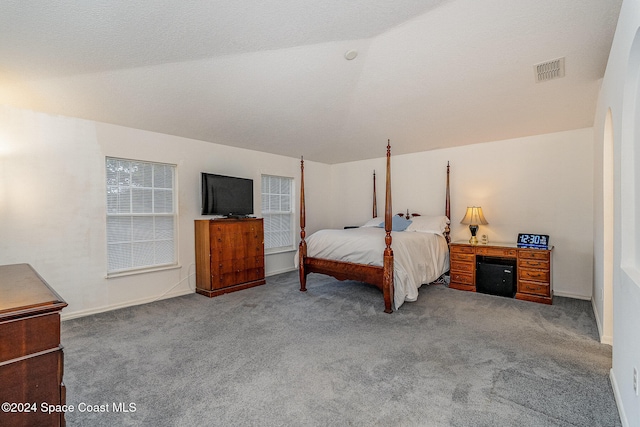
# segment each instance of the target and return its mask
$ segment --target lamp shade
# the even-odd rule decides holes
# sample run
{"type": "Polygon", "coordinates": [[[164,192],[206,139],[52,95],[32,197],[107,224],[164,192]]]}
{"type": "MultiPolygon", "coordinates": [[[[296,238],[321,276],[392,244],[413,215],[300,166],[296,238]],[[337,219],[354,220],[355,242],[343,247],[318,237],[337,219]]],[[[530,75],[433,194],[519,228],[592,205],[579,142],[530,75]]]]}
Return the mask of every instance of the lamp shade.
{"type": "Polygon", "coordinates": [[[474,207],[467,207],[466,213],[460,223],[470,225],[484,225],[488,224],[483,214],[481,207],[477,207],[473,206],[474,207]]]}

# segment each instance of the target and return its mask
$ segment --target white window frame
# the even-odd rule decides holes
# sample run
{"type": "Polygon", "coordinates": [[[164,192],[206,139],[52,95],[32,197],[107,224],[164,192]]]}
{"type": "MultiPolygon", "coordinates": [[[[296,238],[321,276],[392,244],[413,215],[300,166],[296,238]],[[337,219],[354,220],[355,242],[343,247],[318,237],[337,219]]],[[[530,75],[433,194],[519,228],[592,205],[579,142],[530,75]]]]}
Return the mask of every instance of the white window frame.
{"type": "Polygon", "coordinates": [[[178,267],[177,198],[177,174],[176,165],[163,163],[112,157],[105,157],[106,199],[106,234],[107,256],[106,262],[107,278],[178,267]]]}
{"type": "Polygon", "coordinates": [[[286,252],[295,250],[295,200],[294,193],[295,182],[294,178],[263,173],[261,176],[261,213],[264,223],[264,231],[265,253],[273,253],[286,252]],[[272,193],[269,185],[265,185],[265,178],[279,180],[287,180],[289,184],[288,205],[288,210],[285,201],[283,210],[282,208],[281,197],[285,196],[280,185],[279,191],[272,193]],[[281,230],[273,231],[272,228],[275,216],[289,216],[288,221],[289,225],[288,230],[281,230]],[[270,246],[272,239],[270,235],[277,232],[283,233],[287,231],[289,243],[284,245],[274,246],[270,246]],[[271,206],[275,200],[278,206],[271,206]]]}

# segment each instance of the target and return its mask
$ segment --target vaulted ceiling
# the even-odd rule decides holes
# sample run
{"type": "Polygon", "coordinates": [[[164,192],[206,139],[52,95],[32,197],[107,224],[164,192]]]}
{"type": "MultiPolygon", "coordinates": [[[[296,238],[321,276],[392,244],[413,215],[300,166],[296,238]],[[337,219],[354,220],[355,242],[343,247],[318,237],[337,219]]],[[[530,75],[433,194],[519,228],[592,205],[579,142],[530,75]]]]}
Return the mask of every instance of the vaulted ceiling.
{"type": "Polygon", "coordinates": [[[385,140],[392,139],[394,155],[588,127],[592,126],[600,81],[603,77],[622,0],[201,0],[197,1],[55,0],[36,2],[5,0],[0,3],[0,103],[28,109],[98,121],[250,149],[328,163],[336,163],[384,156],[385,140]],[[565,57],[565,77],[536,83],[534,64],[565,57]],[[357,51],[355,59],[345,59],[345,53],[357,51]]]}

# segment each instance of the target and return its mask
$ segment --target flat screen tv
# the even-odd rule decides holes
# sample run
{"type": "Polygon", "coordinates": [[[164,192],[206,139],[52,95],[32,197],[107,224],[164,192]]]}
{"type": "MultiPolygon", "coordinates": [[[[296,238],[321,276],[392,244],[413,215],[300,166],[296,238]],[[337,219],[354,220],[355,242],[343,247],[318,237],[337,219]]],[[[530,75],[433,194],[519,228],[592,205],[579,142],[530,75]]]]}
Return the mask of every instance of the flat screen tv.
{"type": "Polygon", "coordinates": [[[249,179],[206,173],[201,173],[202,207],[202,215],[219,215],[233,217],[241,217],[253,214],[253,180],[249,179]]]}

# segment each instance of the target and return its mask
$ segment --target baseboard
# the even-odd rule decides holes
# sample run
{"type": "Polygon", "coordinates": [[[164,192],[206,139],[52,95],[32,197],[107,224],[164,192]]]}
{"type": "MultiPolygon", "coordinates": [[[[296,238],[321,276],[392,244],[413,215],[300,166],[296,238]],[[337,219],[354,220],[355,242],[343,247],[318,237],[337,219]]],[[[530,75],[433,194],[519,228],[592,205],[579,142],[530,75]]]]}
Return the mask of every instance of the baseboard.
{"type": "MultiPolygon", "coordinates": [[[[187,289],[149,298],[145,298],[126,302],[118,304],[105,306],[97,308],[73,312],[68,313],[62,312],[61,317],[62,321],[88,316],[104,312],[115,310],[132,306],[150,303],[158,300],[172,298],[186,295],[196,292],[192,289],[187,289]]],[[[283,269],[269,272],[266,276],[270,276],[298,270],[294,267],[293,267],[283,269]]]]}
{"type": "Polygon", "coordinates": [[[600,339],[601,344],[613,345],[613,336],[603,335],[603,328],[602,321],[599,315],[597,308],[595,304],[595,300],[591,298],[592,308],[596,322],[600,339]]]}
{"type": "Polygon", "coordinates": [[[575,299],[586,300],[591,300],[593,296],[589,295],[581,295],[568,292],[558,291],[554,290],[553,294],[555,295],[553,296],[566,297],[575,299]]]}
{"type": "Polygon", "coordinates": [[[604,335],[600,337],[600,343],[608,345],[613,346],[613,337],[608,335],[604,335]]]}
{"type": "Polygon", "coordinates": [[[617,406],[619,416],[623,427],[631,427],[626,417],[624,409],[622,405],[622,399],[621,399],[617,381],[616,381],[613,369],[610,369],[610,375],[609,375],[611,383],[615,401],[617,406]]]}
{"type": "Polygon", "coordinates": [[[266,272],[265,275],[267,277],[276,275],[293,271],[295,271],[298,269],[295,267],[288,267],[290,268],[286,268],[278,270],[266,272]]]}
{"type": "Polygon", "coordinates": [[[165,294],[160,296],[156,296],[149,298],[145,298],[112,305],[105,306],[97,308],[73,312],[68,313],[62,312],[61,315],[61,320],[64,321],[96,314],[128,307],[145,304],[157,301],[159,300],[172,298],[186,295],[194,293],[194,289],[187,289],[165,294]]]}

